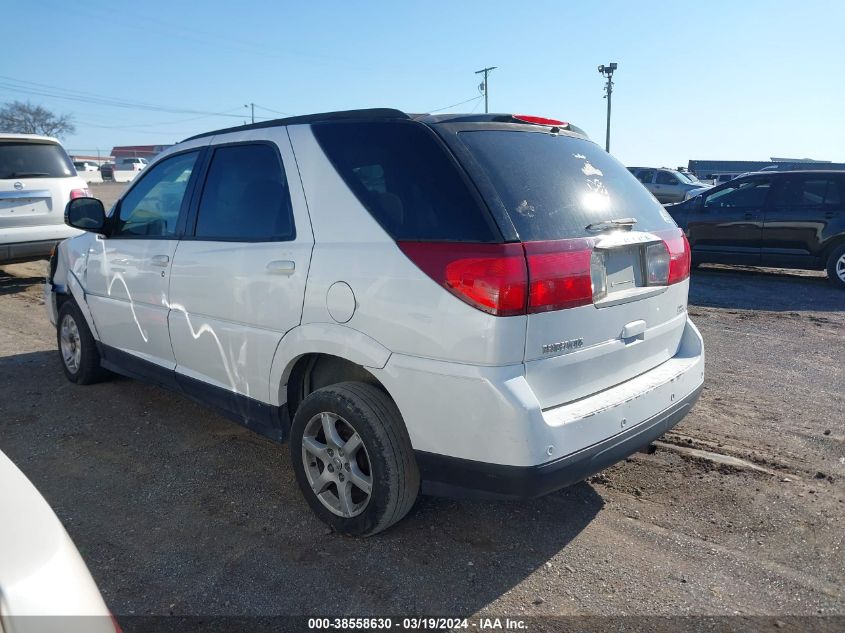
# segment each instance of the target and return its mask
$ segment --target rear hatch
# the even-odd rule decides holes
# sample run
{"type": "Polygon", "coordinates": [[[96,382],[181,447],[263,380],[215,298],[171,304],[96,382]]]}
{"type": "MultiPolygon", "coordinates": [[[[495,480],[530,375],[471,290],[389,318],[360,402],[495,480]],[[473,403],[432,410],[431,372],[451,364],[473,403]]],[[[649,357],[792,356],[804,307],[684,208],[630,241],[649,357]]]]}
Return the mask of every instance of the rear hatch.
{"type": "Polygon", "coordinates": [[[689,266],[689,245],[668,214],[626,168],[591,141],[565,131],[565,127],[490,124],[434,125],[467,169],[507,238],[523,243],[528,273],[527,327],[524,359],[527,380],[545,409],[607,389],[643,373],[676,355],[685,324],[689,266]]]}
{"type": "MultiPolygon", "coordinates": [[[[62,223],[65,203],[73,187],[84,186],[84,182],[79,180],[73,165],[61,145],[44,139],[0,139],[0,227],[9,228],[62,223]]],[[[80,189],[76,195],[88,195],[80,189]]]]}

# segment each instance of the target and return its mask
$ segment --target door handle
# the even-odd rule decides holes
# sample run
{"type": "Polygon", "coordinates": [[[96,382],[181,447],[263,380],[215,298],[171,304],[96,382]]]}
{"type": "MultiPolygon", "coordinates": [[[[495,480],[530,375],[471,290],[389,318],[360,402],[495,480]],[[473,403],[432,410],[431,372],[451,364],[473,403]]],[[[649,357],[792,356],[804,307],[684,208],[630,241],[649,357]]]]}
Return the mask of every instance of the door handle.
{"type": "Polygon", "coordinates": [[[266,266],[267,273],[289,275],[295,271],[295,262],[290,260],[276,260],[268,263],[266,266]]]}
{"type": "Polygon", "coordinates": [[[752,220],[754,216],[752,213],[748,212],[749,213],[745,213],[744,218],[747,220],[752,220]]]}
{"type": "Polygon", "coordinates": [[[163,267],[168,265],[169,260],[169,256],[165,255],[156,255],[151,258],[151,263],[154,265],[163,267]]]}

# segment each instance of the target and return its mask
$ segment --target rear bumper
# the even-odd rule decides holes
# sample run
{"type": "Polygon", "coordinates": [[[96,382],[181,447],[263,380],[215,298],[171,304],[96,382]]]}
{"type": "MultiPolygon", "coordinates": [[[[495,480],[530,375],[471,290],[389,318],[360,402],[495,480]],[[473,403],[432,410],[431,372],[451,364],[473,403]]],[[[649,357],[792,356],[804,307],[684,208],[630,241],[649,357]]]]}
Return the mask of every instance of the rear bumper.
{"type": "MultiPolygon", "coordinates": [[[[393,397],[403,417],[421,469],[424,493],[452,496],[534,497],[571,484],[637,451],[683,418],[698,396],[704,380],[705,353],[700,333],[687,319],[676,355],[659,365],[621,384],[556,407],[544,408],[525,376],[524,365],[480,367],[392,355],[383,369],[370,369],[393,397]]],[[[578,380],[577,372],[562,379],[578,380]]]]}
{"type": "Polygon", "coordinates": [[[422,476],[424,493],[439,496],[485,498],[529,498],[541,496],[578,482],[622,460],[646,446],[680,422],[697,400],[703,387],[701,385],[683,399],[660,413],[630,429],[565,457],[538,465],[524,467],[493,464],[417,451],[415,455],[422,476]]]}
{"type": "Polygon", "coordinates": [[[18,243],[12,243],[0,244],[0,264],[12,263],[42,259],[48,257],[52,249],[61,240],[55,239],[18,243]]]}

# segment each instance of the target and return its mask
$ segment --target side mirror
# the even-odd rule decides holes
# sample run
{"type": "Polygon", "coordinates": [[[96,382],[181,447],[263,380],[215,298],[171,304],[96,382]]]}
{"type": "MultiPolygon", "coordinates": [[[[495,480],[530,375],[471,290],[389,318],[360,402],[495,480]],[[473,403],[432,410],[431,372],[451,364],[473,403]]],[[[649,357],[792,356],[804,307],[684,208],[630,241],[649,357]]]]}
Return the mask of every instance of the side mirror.
{"type": "Polygon", "coordinates": [[[105,226],[106,220],[105,211],[102,203],[99,199],[87,197],[71,199],[68,203],[65,210],[65,223],[70,226],[75,228],[97,233],[101,233],[105,226]]]}

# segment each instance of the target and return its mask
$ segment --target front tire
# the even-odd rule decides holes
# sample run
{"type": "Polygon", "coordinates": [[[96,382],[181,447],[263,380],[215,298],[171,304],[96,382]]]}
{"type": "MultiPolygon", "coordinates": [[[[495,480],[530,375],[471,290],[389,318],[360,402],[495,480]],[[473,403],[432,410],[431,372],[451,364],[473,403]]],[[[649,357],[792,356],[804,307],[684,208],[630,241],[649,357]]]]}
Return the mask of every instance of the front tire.
{"type": "Polygon", "coordinates": [[[845,244],[831,252],[828,259],[827,268],[828,279],[836,286],[841,289],[845,289],[845,244]]]}
{"type": "Polygon", "coordinates": [[[91,384],[103,380],[109,373],[101,367],[100,362],[101,358],[90,330],[81,311],[73,299],[68,299],[62,305],[58,313],[57,328],[57,341],[62,368],[69,381],[81,385],[91,384]]]}
{"type": "Polygon", "coordinates": [[[297,481],[304,496],[315,514],[335,531],[347,535],[370,536],[386,529],[404,517],[415,503],[420,487],[420,478],[410,441],[396,405],[383,390],[363,382],[343,382],[314,391],[302,401],[296,412],[291,429],[291,457],[297,481]]]}

